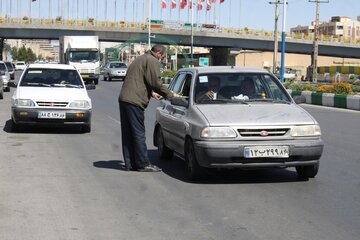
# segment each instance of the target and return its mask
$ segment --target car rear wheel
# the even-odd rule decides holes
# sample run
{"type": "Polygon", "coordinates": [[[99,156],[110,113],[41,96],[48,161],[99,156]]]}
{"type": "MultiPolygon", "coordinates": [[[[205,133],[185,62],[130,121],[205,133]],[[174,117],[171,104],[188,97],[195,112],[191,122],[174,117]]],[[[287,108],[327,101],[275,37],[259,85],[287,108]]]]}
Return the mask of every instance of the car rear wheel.
{"type": "Polygon", "coordinates": [[[195,150],[193,144],[194,143],[190,140],[188,140],[186,141],[185,152],[185,170],[190,180],[196,180],[200,179],[203,175],[203,171],[202,167],[198,164],[196,157],[195,150]]]}
{"type": "Polygon", "coordinates": [[[319,168],[319,163],[318,163],[314,165],[304,166],[297,166],[296,168],[297,174],[301,177],[308,178],[312,178],[316,176],[318,172],[319,168]]]}
{"type": "Polygon", "coordinates": [[[157,144],[159,156],[162,159],[171,159],[173,156],[173,151],[166,146],[165,144],[163,135],[161,127],[159,127],[157,131],[157,136],[156,134],[157,140],[157,144]]]}

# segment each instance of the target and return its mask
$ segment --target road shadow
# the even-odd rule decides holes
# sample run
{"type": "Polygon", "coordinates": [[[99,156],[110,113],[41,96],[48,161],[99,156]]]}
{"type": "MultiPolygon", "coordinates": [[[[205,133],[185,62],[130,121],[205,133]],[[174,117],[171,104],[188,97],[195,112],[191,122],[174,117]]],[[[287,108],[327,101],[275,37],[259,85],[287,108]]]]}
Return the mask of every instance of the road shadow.
{"type": "Polygon", "coordinates": [[[12,128],[12,122],[10,118],[9,120],[7,120],[3,128],[3,131],[7,133],[16,134],[20,133],[23,134],[31,134],[35,133],[40,134],[84,134],[80,125],[79,126],[61,125],[63,126],[42,125],[41,126],[37,125],[30,125],[22,126],[18,129],[15,132],[12,128]]]}
{"type": "Polygon", "coordinates": [[[93,166],[99,168],[111,169],[115,170],[119,170],[126,171],[126,169],[123,161],[117,160],[111,160],[107,161],[99,161],[93,162],[93,166]]]}
{"type": "Polygon", "coordinates": [[[295,171],[291,171],[291,168],[288,169],[280,168],[258,169],[254,170],[228,169],[207,169],[205,172],[204,177],[199,180],[195,181],[190,181],[185,173],[185,164],[184,160],[177,156],[175,156],[171,159],[165,160],[159,160],[158,154],[156,150],[148,150],[149,156],[151,162],[161,168],[163,172],[169,176],[184,182],[196,184],[251,184],[274,183],[299,182],[308,181],[308,179],[299,177],[295,171]]]}

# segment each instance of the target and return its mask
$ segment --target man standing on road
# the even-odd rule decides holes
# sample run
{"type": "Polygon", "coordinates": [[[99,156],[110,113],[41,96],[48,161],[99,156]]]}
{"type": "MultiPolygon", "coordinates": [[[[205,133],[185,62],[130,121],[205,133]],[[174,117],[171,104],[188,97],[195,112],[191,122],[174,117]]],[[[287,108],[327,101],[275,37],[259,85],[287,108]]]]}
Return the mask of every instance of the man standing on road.
{"type": "Polygon", "coordinates": [[[151,96],[158,100],[159,100],[163,97],[167,99],[174,97],[174,94],[168,90],[166,86],[161,83],[160,66],[160,62],[165,56],[165,48],[161,45],[154,45],[151,50],[136,58],[130,65],[120,92],[119,99],[118,98],[119,104],[122,138],[122,146],[123,154],[126,170],[136,170],[144,172],[157,172],[162,170],[154,165],[150,164],[146,143],[144,117],[144,112],[149,103],[151,96]]]}

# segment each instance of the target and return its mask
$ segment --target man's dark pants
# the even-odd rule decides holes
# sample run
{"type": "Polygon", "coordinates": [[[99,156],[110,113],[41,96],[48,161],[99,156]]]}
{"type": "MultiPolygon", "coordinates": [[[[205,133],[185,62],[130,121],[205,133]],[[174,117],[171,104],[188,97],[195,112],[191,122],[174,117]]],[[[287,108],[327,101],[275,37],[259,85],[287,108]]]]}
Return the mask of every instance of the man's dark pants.
{"type": "Polygon", "coordinates": [[[144,118],[144,109],[132,104],[126,102],[120,101],[119,104],[120,116],[121,124],[122,146],[125,167],[129,169],[134,168],[142,168],[149,165],[149,160],[147,151],[145,131],[144,118]]]}

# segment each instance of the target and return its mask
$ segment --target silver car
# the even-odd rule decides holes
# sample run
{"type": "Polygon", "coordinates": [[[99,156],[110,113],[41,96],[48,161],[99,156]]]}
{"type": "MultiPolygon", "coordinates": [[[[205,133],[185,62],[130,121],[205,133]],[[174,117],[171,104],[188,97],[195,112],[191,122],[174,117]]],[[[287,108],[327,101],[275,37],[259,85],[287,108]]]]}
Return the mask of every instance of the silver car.
{"type": "Polygon", "coordinates": [[[9,92],[10,90],[9,82],[10,80],[10,74],[6,65],[5,62],[1,61],[0,62],[0,78],[1,78],[3,82],[2,87],[3,85],[3,91],[9,92]]]}
{"type": "Polygon", "coordinates": [[[276,77],[265,69],[255,68],[227,67],[195,67],[195,68],[180,69],[169,85],[169,89],[182,97],[162,101],[156,112],[156,119],[153,137],[154,145],[158,147],[159,156],[163,159],[172,158],[174,151],[185,159],[186,171],[189,178],[194,180],[202,176],[205,168],[244,168],[248,169],[278,167],[295,167],[299,176],[307,178],[316,176],[319,169],[319,160],[323,151],[320,126],[314,118],[294,101],[276,77]]]}
{"type": "Polygon", "coordinates": [[[118,61],[112,61],[107,63],[104,69],[104,81],[110,80],[109,81],[116,78],[123,80],[124,80],[125,77],[127,72],[127,66],[125,63],[118,61]]]}

